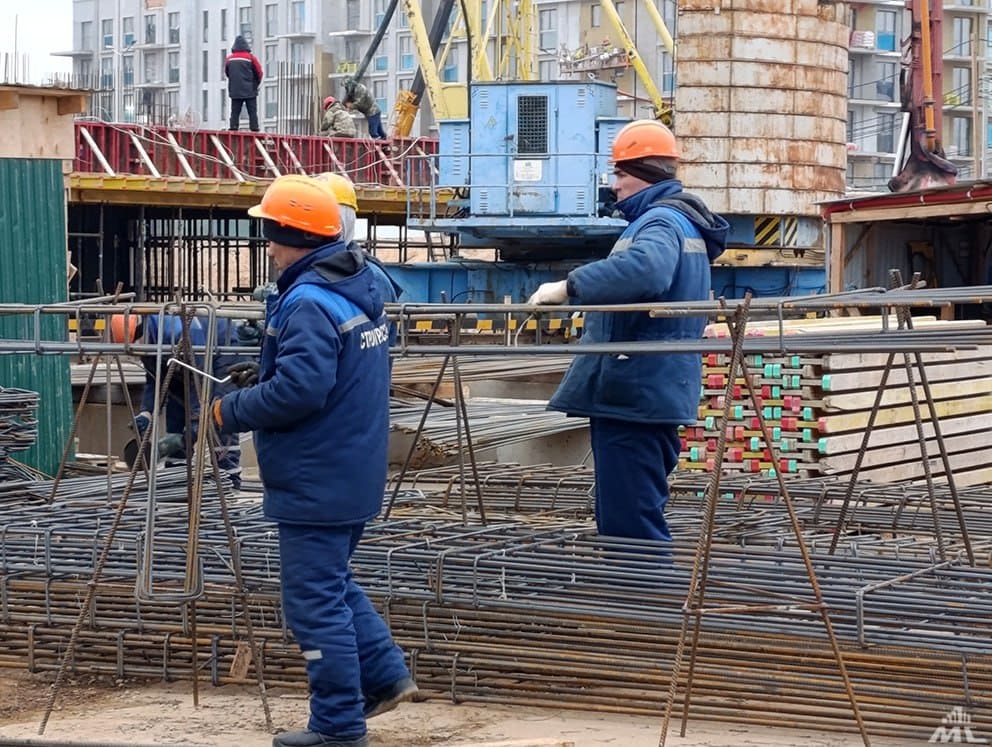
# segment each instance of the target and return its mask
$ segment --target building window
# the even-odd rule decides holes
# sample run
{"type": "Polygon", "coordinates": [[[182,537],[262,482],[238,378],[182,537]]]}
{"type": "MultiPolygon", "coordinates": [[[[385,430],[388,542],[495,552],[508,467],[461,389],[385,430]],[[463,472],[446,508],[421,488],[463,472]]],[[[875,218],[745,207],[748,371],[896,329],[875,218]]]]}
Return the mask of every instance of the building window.
{"type": "Polygon", "coordinates": [[[264,95],[264,117],[269,118],[276,117],[278,112],[277,99],[277,88],[273,85],[265,86],[264,95]]]}
{"type": "Polygon", "coordinates": [[[202,82],[207,83],[209,80],[209,59],[208,61],[209,53],[206,49],[202,53],[202,82]]]}
{"type": "Polygon", "coordinates": [[[952,70],[952,88],[944,94],[944,105],[953,106],[961,105],[966,106],[970,105],[972,101],[971,92],[971,72],[969,68],[955,67],[952,70]]]}
{"type": "Polygon", "coordinates": [[[168,115],[171,118],[178,117],[179,99],[178,91],[169,91],[166,95],[166,103],[168,115]]]}
{"type": "Polygon", "coordinates": [[[123,55],[121,59],[122,65],[122,82],[125,87],[132,87],[134,84],[134,57],[132,53],[128,55],[123,55]]]}
{"type": "Polygon", "coordinates": [[[595,3],[590,6],[590,28],[598,28],[601,24],[602,7],[599,3],[595,3]]]}
{"type": "Polygon", "coordinates": [[[170,44],[180,44],[180,14],[177,12],[172,12],[168,14],[168,40],[170,44]]]}
{"type": "Polygon", "coordinates": [[[134,29],[134,16],[127,16],[122,19],[122,36],[123,46],[126,48],[133,46],[136,41],[134,29]]]}
{"type": "Polygon", "coordinates": [[[876,117],[878,129],[876,139],[876,151],[882,153],[893,153],[895,149],[894,145],[896,133],[896,114],[889,112],[877,112],[876,117]]]}
{"type": "MultiPolygon", "coordinates": [[[[345,28],[352,29],[359,29],[360,27],[361,9],[360,0],[347,0],[346,7],[346,24],[345,28]]],[[[405,17],[405,13],[400,15],[405,17]]]]}
{"type": "Polygon", "coordinates": [[[267,77],[275,76],[276,72],[277,44],[266,44],[264,48],[264,72],[267,77]]]}
{"type": "Polygon", "coordinates": [[[381,24],[385,16],[385,10],[386,0],[375,0],[373,9],[375,26],[378,28],[381,24]]]}
{"type": "Polygon", "coordinates": [[[386,86],[386,82],[382,80],[373,81],[373,95],[379,108],[384,112],[387,111],[386,86]]]}
{"type": "Polygon", "coordinates": [[[290,62],[294,65],[302,65],[304,62],[304,43],[296,41],[290,44],[290,62]]]}
{"type": "Polygon", "coordinates": [[[123,122],[135,122],[135,98],[133,93],[125,93],[122,96],[123,122]]]}
{"type": "Polygon", "coordinates": [[[113,19],[104,19],[101,21],[102,37],[102,44],[103,48],[113,48],[114,44],[113,23],[113,19]]]}
{"type": "Polygon", "coordinates": [[[161,82],[160,67],[160,59],[157,53],[144,54],[144,83],[156,84],[161,82]]]}
{"type": "Polygon", "coordinates": [[[545,60],[539,62],[539,80],[544,81],[555,81],[558,79],[557,62],[556,60],[545,60]]]}
{"type": "Polygon", "coordinates": [[[227,41],[227,34],[228,12],[226,8],[222,8],[220,11],[220,41],[227,41]]]}
{"type": "Polygon", "coordinates": [[[265,37],[273,37],[277,35],[278,31],[277,15],[278,11],[278,6],[275,4],[267,4],[264,9],[265,15],[265,37]]]}
{"type": "Polygon", "coordinates": [[[227,118],[228,114],[227,108],[228,104],[228,98],[227,91],[222,88],[219,92],[218,97],[219,103],[220,117],[222,120],[227,118]]]}
{"type": "Polygon", "coordinates": [[[112,100],[112,94],[108,93],[100,94],[100,114],[102,121],[113,121],[112,110],[113,103],[112,100]]]}
{"type": "Polygon", "coordinates": [[[347,40],[345,44],[345,56],[348,61],[357,63],[363,56],[361,45],[357,40],[347,40]]]}
{"type": "Polygon", "coordinates": [[[946,50],[946,54],[958,56],[966,56],[971,54],[972,20],[970,17],[956,17],[952,19],[952,49],[946,50]]]}
{"type": "Polygon", "coordinates": [[[93,48],[93,25],[91,21],[85,21],[80,23],[80,43],[78,48],[84,50],[88,50],[93,48]]]}
{"type": "Polygon", "coordinates": [[[226,72],[225,71],[228,52],[226,49],[221,49],[219,54],[220,58],[220,65],[218,69],[223,72],[226,77],[226,72]]]}
{"type": "Polygon", "coordinates": [[[202,92],[202,101],[201,122],[205,122],[208,118],[208,104],[209,92],[205,88],[202,92]]]}
{"type": "Polygon", "coordinates": [[[90,79],[93,73],[92,65],[92,61],[88,59],[80,59],[78,65],[78,75],[80,79],[80,86],[88,88],[95,88],[94,82],[90,79]]]}
{"type": "Polygon", "coordinates": [[[202,13],[202,42],[206,44],[209,40],[209,11],[205,9],[202,13]]]}
{"type": "Polygon", "coordinates": [[[144,44],[156,44],[156,16],[151,14],[144,17],[145,31],[144,44]]]}
{"type": "Polygon", "coordinates": [[[895,63],[883,63],[878,66],[879,73],[879,77],[876,83],[876,100],[893,102],[897,99],[895,98],[896,82],[896,67],[895,63]]]}
{"type": "Polygon", "coordinates": [[[539,46],[541,50],[550,51],[556,51],[558,46],[557,25],[557,8],[540,10],[539,15],[539,46]]]}
{"type": "Polygon", "coordinates": [[[950,157],[955,151],[957,156],[962,157],[970,156],[972,151],[971,142],[971,118],[967,117],[951,117],[952,146],[954,147],[947,150],[950,157]]]}
{"type": "Polygon", "coordinates": [[[624,4],[621,0],[615,3],[615,8],[618,16],[623,20],[624,18],[624,4]]]}
{"type": "Polygon", "coordinates": [[[878,51],[896,52],[898,42],[897,25],[897,15],[895,11],[878,10],[875,15],[876,27],[876,42],[878,51]]]}
{"type": "Polygon", "coordinates": [[[290,24],[292,33],[301,33],[306,31],[305,3],[301,0],[294,0],[290,5],[290,24]]]}
{"type": "Polygon", "coordinates": [[[179,58],[179,52],[168,52],[168,83],[179,83],[180,79],[179,58]]]}
{"type": "Polygon", "coordinates": [[[384,55],[381,55],[374,58],[374,69],[378,72],[388,71],[388,57],[384,55]]]}
{"type": "Polygon", "coordinates": [[[414,68],[414,56],[412,52],[412,38],[409,36],[401,36],[399,39],[399,46],[400,62],[399,66],[401,70],[410,70],[414,68]]]}
{"type": "Polygon", "coordinates": [[[242,35],[247,41],[251,42],[252,34],[252,26],[251,7],[242,7],[238,9],[238,34],[242,35]]]}
{"type": "Polygon", "coordinates": [[[458,68],[456,62],[452,62],[444,66],[441,77],[443,82],[456,82],[458,79],[458,68]]]}
{"type": "Polygon", "coordinates": [[[113,69],[114,61],[112,57],[102,57],[100,63],[100,89],[112,89],[114,85],[113,74],[113,69]]]}

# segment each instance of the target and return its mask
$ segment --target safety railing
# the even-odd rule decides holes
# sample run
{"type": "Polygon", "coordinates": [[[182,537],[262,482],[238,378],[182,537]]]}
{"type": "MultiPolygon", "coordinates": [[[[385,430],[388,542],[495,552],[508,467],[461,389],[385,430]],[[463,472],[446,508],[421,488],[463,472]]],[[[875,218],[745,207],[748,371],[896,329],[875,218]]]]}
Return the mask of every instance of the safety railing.
{"type": "Polygon", "coordinates": [[[74,168],[77,172],[157,177],[180,177],[195,181],[199,179],[229,179],[240,181],[270,179],[282,174],[295,173],[314,174],[330,171],[346,174],[357,184],[403,187],[428,185],[431,180],[431,163],[424,157],[438,153],[438,140],[431,138],[402,138],[385,141],[378,140],[178,128],[107,123],[81,120],[75,124],[76,143],[74,168]]]}

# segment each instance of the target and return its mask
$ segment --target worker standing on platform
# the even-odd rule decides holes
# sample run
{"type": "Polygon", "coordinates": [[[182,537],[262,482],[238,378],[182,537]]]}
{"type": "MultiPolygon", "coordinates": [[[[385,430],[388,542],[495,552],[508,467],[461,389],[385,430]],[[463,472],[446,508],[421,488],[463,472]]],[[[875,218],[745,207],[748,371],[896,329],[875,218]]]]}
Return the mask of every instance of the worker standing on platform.
{"type": "MultiPolygon", "coordinates": [[[[577,355],[549,403],[549,408],[589,418],[596,484],[596,521],[600,534],[640,539],[671,540],[671,534],[663,513],[669,496],[668,475],[677,467],[680,450],[679,426],[697,421],[701,381],[701,357],[699,353],[577,355]]],[[[535,304],[613,304],[707,300],[710,295],[710,263],[725,250],[729,225],[725,219],[711,212],[699,198],[685,192],[675,177],[679,153],[673,133],[659,121],[638,120],[619,131],[612,150],[618,211],[630,222],[606,258],[586,264],[570,272],[566,280],[542,284],[528,302],[535,304]]],[[[646,312],[586,312],[581,343],[700,339],[705,325],[704,317],[652,317],[646,312]]]]}
{"type": "Polygon", "coordinates": [[[364,115],[367,119],[369,135],[374,139],[387,139],[387,135],[384,130],[381,121],[381,111],[374,98],[366,86],[350,78],[345,84],[346,96],[344,100],[344,105],[348,110],[355,109],[364,115]]]}
{"type": "Polygon", "coordinates": [[[323,102],[323,117],[320,129],[321,133],[330,137],[356,138],[357,134],[357,127],[349,112],[339,100],[332,96],[327,96],[323,102]]]}
{"type": "Polygon", "coordinates": [[[388,324],[376,283],[360,249],[342,242],[340,209],[330,187],[318,179],[289,174],[274,180],[250,215],[262,219],[262,233],[269,240],[268,253],[280,273],[276,292],[266,299],[266,332],[259,365],[231,368],[234,382],[245,387],[213,402],[213,419],[223,434],[253,430],[264,491],[263,509],[266,517],[278,523],[283,613],[305,657],[311,693],[308,729],[275,736],[273,747],[368,746],[366,720],[412,698],[418,690],[387,627],[353,577],[349,565],[367,522],[379,513],[385,490],[389,420],[388,324]]]}
{"type": "Polygon", "coordinates": [[[246,107],[249,117],[249,127],[252,132],[259,132],[257,105],[258,90],[263,77],[263,69],[258,59],[251,52],[251,48],[244,36],[238,34],[225,61],[224,73],[228,80],[228,91],[231,102],[229,129],[233,131],[239,131],[241,108],[246,107]]]}

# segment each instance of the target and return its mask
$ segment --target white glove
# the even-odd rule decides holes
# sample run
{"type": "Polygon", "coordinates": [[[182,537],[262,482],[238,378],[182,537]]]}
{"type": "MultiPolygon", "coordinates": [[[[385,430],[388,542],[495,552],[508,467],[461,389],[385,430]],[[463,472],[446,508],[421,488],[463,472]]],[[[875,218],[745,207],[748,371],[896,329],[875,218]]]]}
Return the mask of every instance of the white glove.
{"type": "Polygon", "coordinates": [[[567,286],[567,280],[560,281],[541,284],[537,290],[528,300],[527,304],[538,305],[559,305],[567,303],[568,299],[567,286]]]}

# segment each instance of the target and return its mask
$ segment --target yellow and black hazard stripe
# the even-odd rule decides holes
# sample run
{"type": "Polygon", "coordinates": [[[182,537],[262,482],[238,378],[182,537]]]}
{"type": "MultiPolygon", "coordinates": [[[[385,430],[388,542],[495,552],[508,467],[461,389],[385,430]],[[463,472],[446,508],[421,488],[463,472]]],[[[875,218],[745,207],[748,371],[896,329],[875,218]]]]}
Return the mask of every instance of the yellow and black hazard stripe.
{"type": "Polygon", "coordinates": [[[759,246],[774,246],[793,247],[797,245],[799,220],[797,216],[777,216],[764,215],[754,217],[754,245],[759,246]]]}

